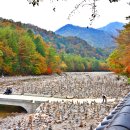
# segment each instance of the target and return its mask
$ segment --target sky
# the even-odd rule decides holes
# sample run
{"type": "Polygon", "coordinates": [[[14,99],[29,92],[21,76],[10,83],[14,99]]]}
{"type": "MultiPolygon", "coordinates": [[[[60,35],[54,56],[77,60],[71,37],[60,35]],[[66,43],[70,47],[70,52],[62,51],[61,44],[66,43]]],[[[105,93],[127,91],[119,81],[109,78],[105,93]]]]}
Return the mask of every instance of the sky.
{"type": "MultiPolygon", "coordinates": [[[[20,21],[23,23],[30,23],[32,24],[40,27],[47,30],[55,31],[61,27],[67,24],[71,24],[79,26],[84,27],[90,26],[90,21],[89,19],[91,15],[91,6],[87,5],[91,0],[85,0],[88,2],[81,4],[84,6],[80,6],[75,12],[71,14],[71,13],[79,3],[80,3],[84,0],[64,0],[66,1],[61,0],[57,1],[58,0],[42,0],[39,5],[34,7],[30,4],[29,4],[27,0],[0,0],[0,17],[6,18],[7,19],[11,19],[15,21],[20,21]],[[70,19],[68,19],[69,15],[70,13],[71,15],[70,19]],[[52,9],[55,8],[55,11],[52,9]]],[[[119,22],[127,23],[128,21],[125,20],[125,17],[130,15],[130,6],[126,3],[130,1],[130,0],[120,0],[120,2],[118,2],[110,3],[109,0],[100,0],[98,1],[97,2],[97,8],[98,14],[101,16],[97,16],[93,23],[91,27],[96,28],[102,27],[112,22],[118,21],[119,22]]]]}

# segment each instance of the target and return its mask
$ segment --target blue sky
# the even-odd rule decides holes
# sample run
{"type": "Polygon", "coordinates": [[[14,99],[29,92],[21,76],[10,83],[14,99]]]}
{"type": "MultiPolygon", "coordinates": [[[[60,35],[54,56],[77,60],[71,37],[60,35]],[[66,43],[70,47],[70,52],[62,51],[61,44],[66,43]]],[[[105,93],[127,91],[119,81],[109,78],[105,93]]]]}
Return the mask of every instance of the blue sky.
{"type": "MultiPolygon", "coordinates": [[[[89,26],[90,22],[89,19],[91,15],[91,13],[90,6],[86,5],[83,6],[78,8],[68,21],[68,17],[70,13],[76,6],[78,4],[84,0],[70,0],[62,1],[62,0],[58,2],[56,0],[52,0],[55,2],[51,2],[51,0],[43,0],[40,4],[39,6],[33,7],[32,5],[28,4],[27,0],[0,0],[0,17],[6,18],[8,19],[12,19],[15,21],[20,21],[26,23],[31,23],[45,29],[54,31],[63,26],[66,24],[72,24],[80,26],[85,27],[89,26]],[[57,8],[56,9],[54,13],[53,8],[57,8]]],[[[97,9],[99,16],[95,20],[92,25],[92,27],[96,28],[104,26],[111,22],[117,21],[126,23],[125,17],[129,15],[130,13],[130,6],[126,3],[130,1],[130,0],[120,0],[120,2],[118,2],[110,4],[108,0],[99,0],[97,3],[97,9]]],[[[88,4],[88,1],[92,1],[90,0],[86,0],[88,4]]]]}

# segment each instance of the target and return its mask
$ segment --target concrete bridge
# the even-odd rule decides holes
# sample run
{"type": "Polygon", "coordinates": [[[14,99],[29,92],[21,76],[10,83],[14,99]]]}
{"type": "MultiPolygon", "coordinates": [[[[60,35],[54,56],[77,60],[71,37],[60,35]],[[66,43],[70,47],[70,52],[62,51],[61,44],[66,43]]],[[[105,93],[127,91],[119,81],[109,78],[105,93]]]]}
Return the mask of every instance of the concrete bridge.
{"type": "MultiPolygon", "coordinates": [[[[29,113],[34,113],[37,107],[42,103],[48,101],[56,101],[60,102],[64,100],[64,101],[83,102],[88,101],[90,103],[91,101],[95,101],[99,103],[103,102],[102,101],[102,99],[98,98],[100,99],[64,99],[60,98],[48,97],[39,97],[34,95],[34,96],[17,95],[6,95],[0,94],[0,104],[5,105],[19,106],[23,108],[29,113]]],[[[112,102],[116,99],[108,99],[108,101],[112,102]]]]}
{"type": "Polygon", "coordinates": [[[41,101],[42,102],[33,100],[26,98],[28,99],[23,98],[22,100],[22,97],[17,99],[17,95],[15,99],[14,97],[16,96],[12,95],[14,96],[10,95],[6,96],[8,95],[0,95],[0,104],[2,105],[6,105],[17,106],[21,107],[25,109],[27,113],[31,113],[35,112],[36,108],[43,102],[41,101]]]}

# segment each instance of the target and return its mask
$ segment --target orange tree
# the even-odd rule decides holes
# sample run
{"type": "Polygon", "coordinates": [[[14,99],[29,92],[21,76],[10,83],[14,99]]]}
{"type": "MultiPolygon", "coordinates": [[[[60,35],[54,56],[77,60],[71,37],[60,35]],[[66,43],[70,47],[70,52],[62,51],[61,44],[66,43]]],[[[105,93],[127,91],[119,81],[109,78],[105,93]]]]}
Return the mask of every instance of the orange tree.
{"type": "Polygon", "coordinates": [[[126,25],[124,30],[120,32],[120,34],[116,39],[118,46],[116,50],[114,50],[107,60],[109,65],[110,69],[115,72],[125,74],[129,76],[130,76],[130,23],[126,25]]]}

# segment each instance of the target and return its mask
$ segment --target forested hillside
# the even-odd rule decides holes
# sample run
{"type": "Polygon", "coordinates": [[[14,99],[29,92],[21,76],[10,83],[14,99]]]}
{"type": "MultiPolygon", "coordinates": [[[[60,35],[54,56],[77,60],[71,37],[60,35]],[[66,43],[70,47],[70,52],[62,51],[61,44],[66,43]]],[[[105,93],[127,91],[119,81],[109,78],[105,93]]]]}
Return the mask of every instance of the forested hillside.
{"type": "Polygon", "coordinates": [[[95,57],[97,59],[106,59],[104,58],[108,57],[109,53],[106,51],[105,51],[102,49],[97,48],[93,47],[87,42],[86,41],[74,36],[73,38],[72,36],[66,37],[58,35],[51,31],[47,31],[36,26],[29,24],[24,24],[24,27],[30,29],[36,34],[40,34],[46,42],[50,43],[50,44],[56,48],[58,52],[65,52],[71,54],[81,55],[83,57],[91,57],[91,58],[95,57]]]}
{"type": "Polygon", "coordinates": [[[27,30],[12,22],[6,21],[5,20],[0,22],[0,73],[12,75],[16,75],[23,74],[21,75],[36,74],[46,74],[53,72],[58,71],[60,63],[61,63],[60,57],[56,52],[54,48],[46,44],[40,35],[34,35],[31,30],[27,30]]]}
{"type": "Polygon", "coordinates": [[[46,74],[59,73],[62,71],[93,71],[106,70],[108,69],[106,63],[105,59],[108,55],[108,53],[107,53],[101,49],[98,49],[94,48],[87,44],[87,42],[76,37],[67,37],[67,38],[56,35],[52,32],[44,31],[41,29],[35,26],[31,27],[32,25],[23,24],[20,22],[15,22],[11,20],[1,19],[0,20],[0,75],[4,74],[9,75],[37,75],[46,74]],[[35,27],[36,30],[34,30],[34,27],[35,27]],[[43,31],[39,31],[39,29],[41,30],[43,31]]]}

